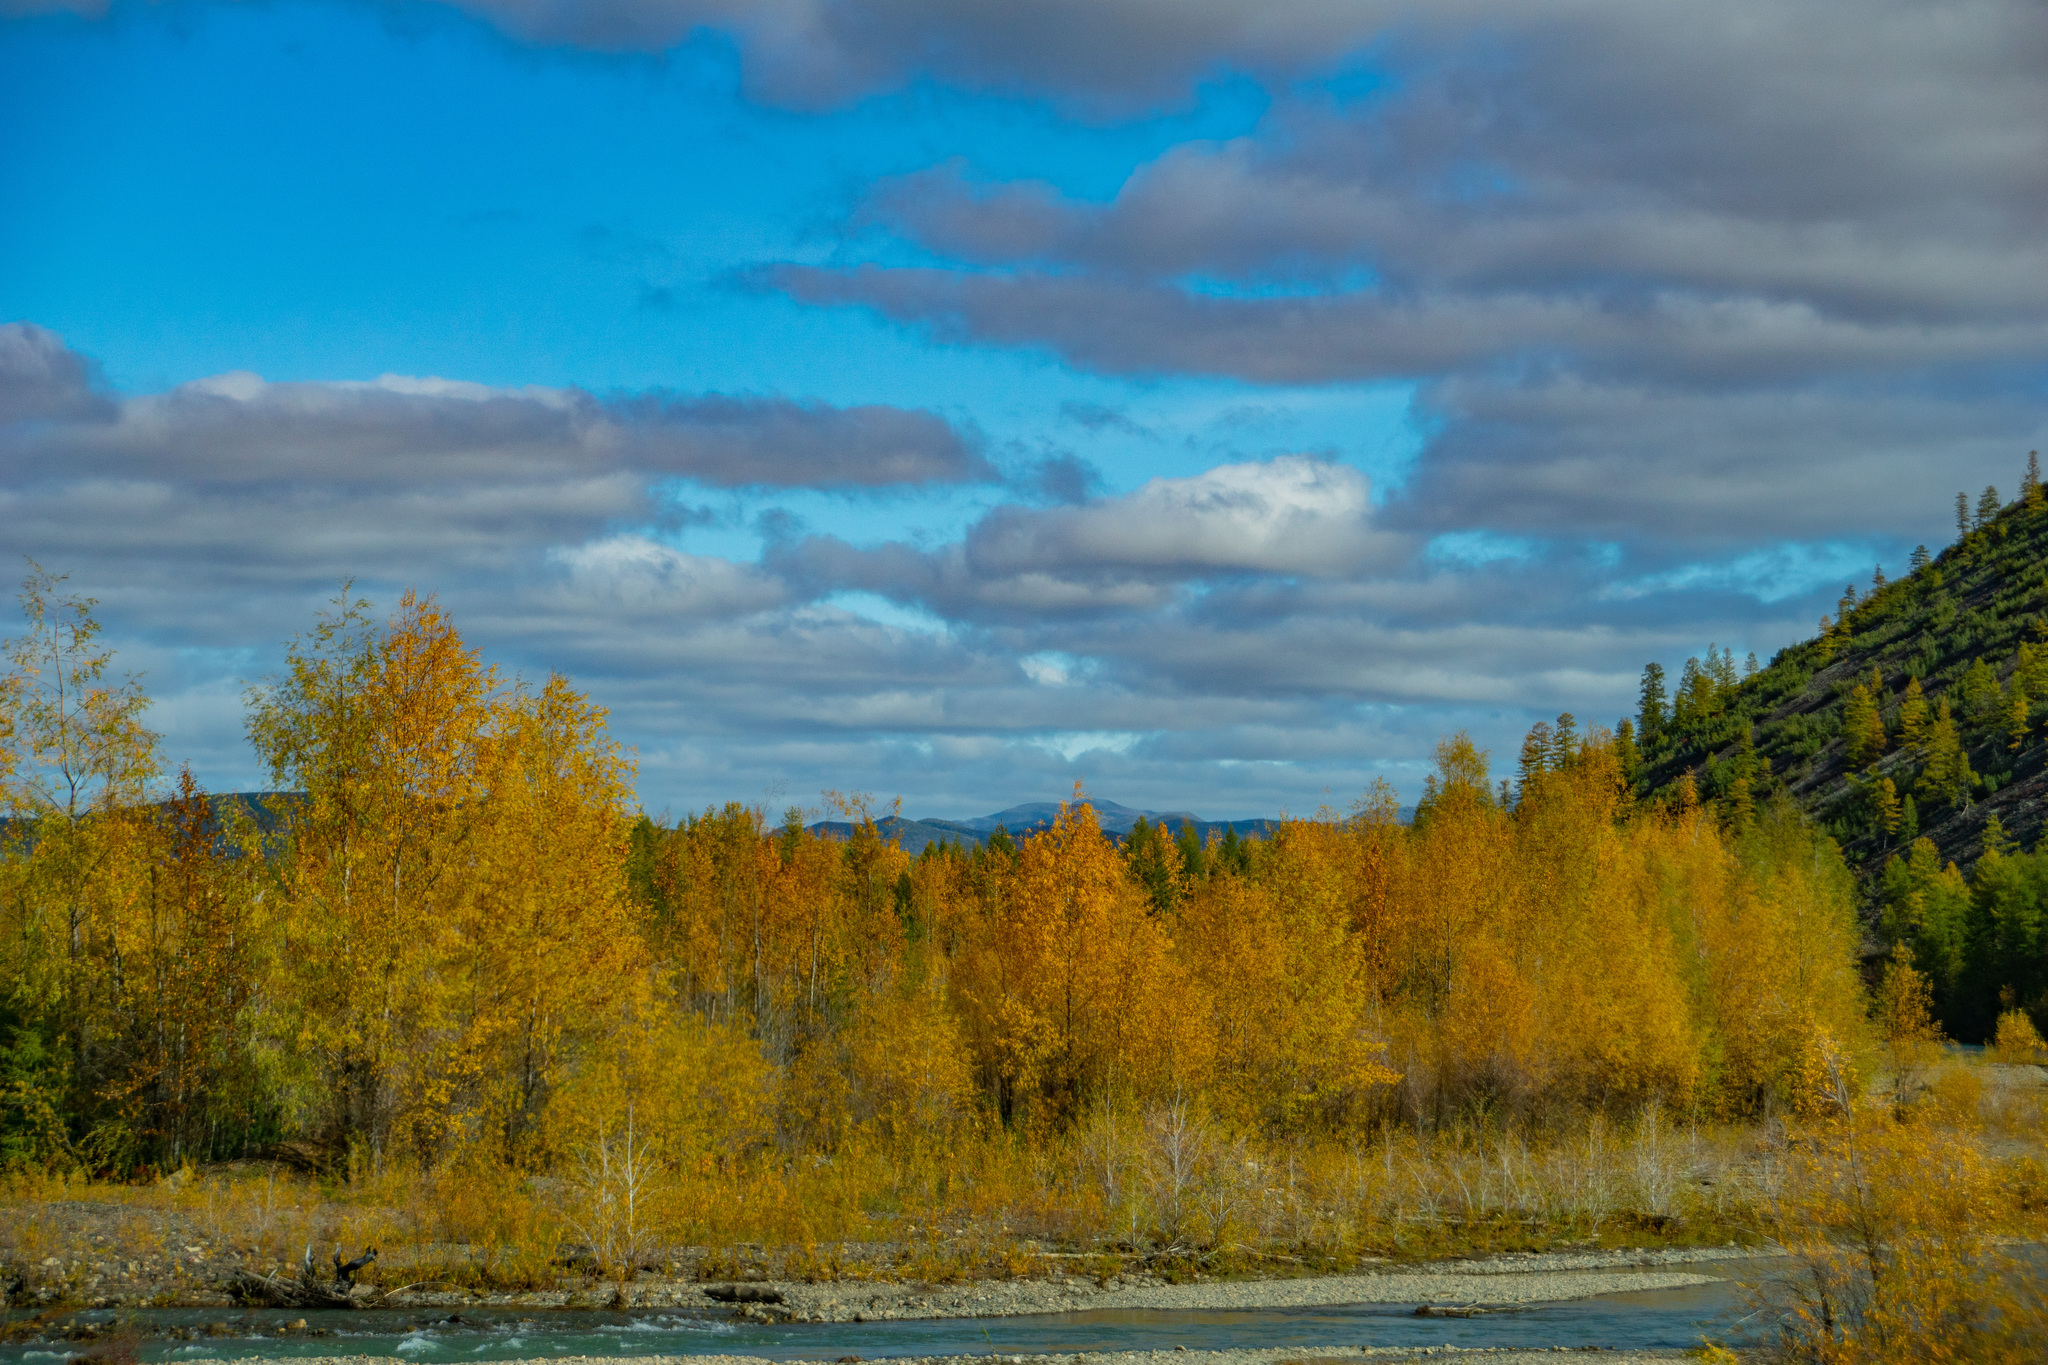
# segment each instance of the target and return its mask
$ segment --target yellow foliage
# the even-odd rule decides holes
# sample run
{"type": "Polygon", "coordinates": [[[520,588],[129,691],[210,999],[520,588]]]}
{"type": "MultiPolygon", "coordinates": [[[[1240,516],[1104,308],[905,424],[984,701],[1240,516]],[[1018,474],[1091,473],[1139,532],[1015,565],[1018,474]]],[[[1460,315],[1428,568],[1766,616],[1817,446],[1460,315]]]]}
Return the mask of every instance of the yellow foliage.
{"type": "Polygon", "coordinates": [[[2015,1064],[2048,1062],[2048,1049],[2028,1014],[2018,1009],[2008,1009],[1999,1015],[1991,1049],[1992,1055],[2001,1062],[2015,1064]]]}
{"type": "Polygon", "coordinates": [[[2034,1361],[2048,1348],[2048,1308],[2038,1274],[2004,1248],[2002,1238],[2040,1234],[2039,1213],[2014,1193],[2011,1168],[1990,1158],[1966,1130],[1864,1112],[1832,1119],[1805,1137],[1773,1214],[1775,1235],[1795,1258],[1795,1270],[1759,1290],[1766,1305],[1777,1310],[1781,1340],[1789,1356],[1841,1365],[1902,1361],[2034,1361]]]}
{"type": "Polygon", "coordinates": [[[1205,1077],[1213,1047],[1194,987],[1171,954],[1171,941],[1085,803],[1067,803],[1052,828],[1024,842],[1014,867],[994,873],[982,925],[954,968],[968,1036],[1005,1117],[1024,1114],[1065,1123],[1093,1096],[1153,1095],[1205,1077]]]}

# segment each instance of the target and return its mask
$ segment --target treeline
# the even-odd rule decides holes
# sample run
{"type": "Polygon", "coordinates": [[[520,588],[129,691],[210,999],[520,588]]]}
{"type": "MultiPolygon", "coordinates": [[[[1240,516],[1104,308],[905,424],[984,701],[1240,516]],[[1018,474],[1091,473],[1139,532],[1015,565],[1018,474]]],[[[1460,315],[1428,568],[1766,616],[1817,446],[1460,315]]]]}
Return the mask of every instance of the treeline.
{"type": "Polygon", "coordinates": [[[529,688],[489,668],[434,603],[407,598],[387,621],[348,601],[290,648],[285,673],[250,694],[248,734],[277,786],[297,792],[269,834],[180,775],[171,800],[150,800],[161,771],[138,689],[111,682],[86,607],[37,577],[8,685],[10,824],[0,865],[0,1132],[7,1160],[129,1170],[269,1150],[354,1168],[480,1162],[538,1171],[617,1136],[682,1165],[873,1144],[934,1151],[978,1134],[1055,1134],[1106,1108],[1182,1100],[1243,1131],[1321,1136],[1483,1114],[1544,1117],[1644,1105],[1732,1117],[1790,1103],[1811,1057],[1859,1043],[1864,1028],[1849,875],[1834,847],[1779,800],[1729,820],[1691,799],[1646,806],[1631,799],[1621,744],[1603,731],[1551,741],[1505,802],[1467,739],[1448,739],[1411,824],[1382,786],[1342,819],[1287,822],[1267,838],[1190,848],[1152,829],[1113,845],[1079,796],[1047,832],[908,858],[852,801],[853,836],[832,840],[735,804],[662,828],[633,813],[630,760],[606,734],[603,713],[558,677],[529,688]]]}

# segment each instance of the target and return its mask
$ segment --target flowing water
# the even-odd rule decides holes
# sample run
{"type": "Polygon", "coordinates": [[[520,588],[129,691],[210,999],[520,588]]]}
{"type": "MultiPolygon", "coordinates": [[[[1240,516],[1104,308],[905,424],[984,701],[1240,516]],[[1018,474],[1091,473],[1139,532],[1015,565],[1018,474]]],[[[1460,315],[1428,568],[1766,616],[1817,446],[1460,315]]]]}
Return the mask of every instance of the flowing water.
{"type": "MultiPolygon", "coordinates": [[[[136,1354],[142,1361],[173,1362],[212,1358],[378,1355],[422,1364],[574,1356],[741,1354],[793,1360],[950,1355],[1014,1355],[1135,1350],[1281,1347],[1308,1350],[1347,1346],[1689,1347],[1740,1333],[1741,1298],[1729,1280],[1709,1284],[1628,1292],[1465,1317],[1417,1316],[1416,1305],[1385,1304],[1242,1310],[1098,1310],[1045,1315],[824,1324],[759,1324],[667,1311],[464,1309],[459,1312],[372,1310],[319,1313],[270,1310],[168,1309],[63,1314],[54,1325],[124,1322],[144,1334],[136,1354]],[[300,1317],[324,1334],[274,1335],[279,1327],[300,1317]],[[164,1335],[174,1329],[210,1329],[200,1340],[164,1335]]],[[[0,1365],[49,1365],[89,1349],[85,1344],[54,1340],[0,1347],[0,1365]]],[[[1718,1275],[1737,1273],[1729,1261],[1698,1267],[1659,1267],[1718,1275]]]]}

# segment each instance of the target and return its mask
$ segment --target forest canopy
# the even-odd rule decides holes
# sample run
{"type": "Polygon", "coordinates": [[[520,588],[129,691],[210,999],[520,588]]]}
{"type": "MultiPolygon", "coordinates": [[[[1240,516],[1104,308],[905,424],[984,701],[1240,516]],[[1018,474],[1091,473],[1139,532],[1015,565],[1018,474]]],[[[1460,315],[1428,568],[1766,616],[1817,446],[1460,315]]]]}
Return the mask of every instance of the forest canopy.
{"type": "Polygon", "coordinates": [[[1056,1134],[1107,1108],[1177,1099],[1245,1132],[1324,1135],[1483,1111],[1526,1116],[1661,1106],[1732,1117],[1790,1104],[1813,1053],[1857,1045],[1865,1028],[1851,880],[1834,845],[1779,799],[1728,816],[1692,801],[1635,802],[1624,745],[1603,730],[1551,732],[1513,789],[1491,786],[1486,755],[1461,734],[1446,740],[1412,823],[1382,785],[1341,816],[1283,822],[1266,837],[1204,849],[1153,830],[1113,843],[1079,791],[1050,830],[969,850],[935,846],[914,860],[880,835],[863,799],[843,799],[853,836],[837,840],[735,803],[663,827],[634,811],[632,759],[607,735],[604,712],[559,676],[533,686],[486,663],[434,601],[409,595],[385,618],[345,594],[248,698],[248,737],[283,796],[260,805],[209,798],[185,771],[168,780],[139,685],[116,674],[84,601],[41,572],[26,584],[26,630],[9,648],[5,790],[11,818],[0,854],[0,1133],[5,1159],[120,1171],[290,1148],[339,1170],[476,1161],[541,1171],[622,1115],[672,1163],[753,1149],[828,1153],[854,1142],[940,1147],[991,1132],[1056,1134]]]}

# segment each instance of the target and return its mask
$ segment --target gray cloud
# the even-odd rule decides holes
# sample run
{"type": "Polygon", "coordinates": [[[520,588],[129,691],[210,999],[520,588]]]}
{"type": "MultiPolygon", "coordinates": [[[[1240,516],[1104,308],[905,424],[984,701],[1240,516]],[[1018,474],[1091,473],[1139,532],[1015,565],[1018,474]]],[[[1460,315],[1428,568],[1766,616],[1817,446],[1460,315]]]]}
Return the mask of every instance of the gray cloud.
{"type": "Polygon", "coordinates": [[[1182,585],[1202,580],[1248,576],[1340,577],[1395,567],[1417,547],[1414,541],[1376,528],[1365,477],[1349,467],[1305,456],[1221,466],[1189,478],[1155,478],[1131,493],[1075,505],[1036,509],[1007,504],[989,511],[961,540],[929,551],[897,543],[862,549],[824,536],[779,547],[769,560],[779,571],[816,586],[849,585],[929,607],[950,618],[1005,620],[1153,611],[1175,602],[1182,585]]]}
{"type": "Polygon", "coordinates": [[[328,485],[355,488],[488,479],[589,479],[621,474],[682,477],[723,488],[822,488],[842,491],[993,480],[997,474],[979,452],[980,439],[927,412],[882,406],[841,407],[776,398],[643,394],[602,399],[577,389],[500,389],[468,383],[389,376],[370,383],[268,383],[249,373],[223,375],[115,404],[96,398],[87,386],[88,364],[40,328],[0,333],[0,399],[17,420],[36,416],[78,419],[28,428],[0,426],[0,462],[30,474],[60,461],[69,476],[328,485]]]}
{"type": "Polygon", "coordinates": [[[1223,66],[1275,75],[1318,72],[1374,37],[1401,10],[1334,0],[1297,0],[1252,11],[1229,0],[996,0],[971,6],[932,0],[599,0],[567,6],[546,0],[450,0],[524,39],[613,50],[661,51],[702,28],[732,33],[740,44],[749,91],[760,97],[801,108],[835,104],[876,89],[898,86],[927,70],[949,81],[1003,90],[1048,90],[1102,113],[1130,111],[1148,101],[1181,97],[1191,82],[1223,66]]]}
{"type": "Polygon", "coordinates": [[[816,403],[711,396],[691,399],[635,398],[610,405],[625,457],[640,465],[727,487],[745,486],[851,488],[995,480],[996,472],[979,452],[979,438],[930,412],[877,405],[837,407],[816,403]]]}
{"type": "Polygon", "coordinates": [[[0,324],[0,428],[18,422],[99,417],[111,411],[111,403],[95,389],[96,369],[87,359],[68,349],[57,335],[27,322],[0,324]]]}

